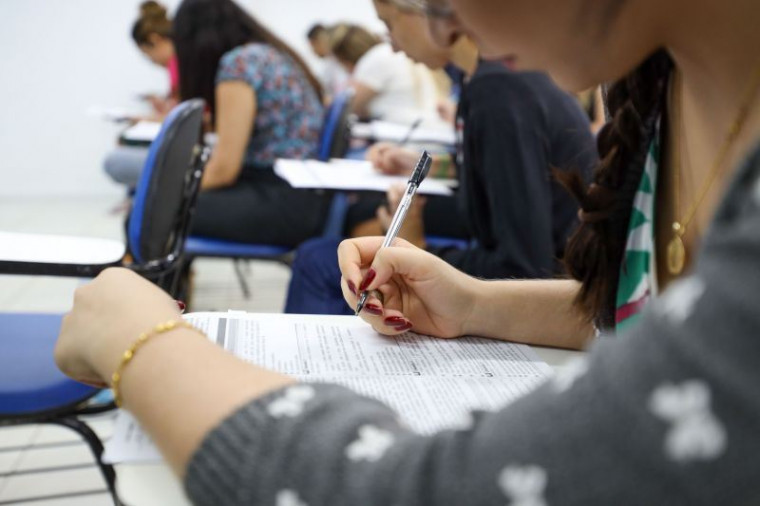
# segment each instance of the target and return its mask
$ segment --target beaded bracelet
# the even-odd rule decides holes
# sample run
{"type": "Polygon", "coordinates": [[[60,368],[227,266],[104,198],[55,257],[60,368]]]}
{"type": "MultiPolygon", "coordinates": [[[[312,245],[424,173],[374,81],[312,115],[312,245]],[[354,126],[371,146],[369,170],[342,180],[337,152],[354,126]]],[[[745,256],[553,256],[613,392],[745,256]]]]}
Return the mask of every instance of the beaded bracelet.
{"type": "Polygon", "coordinates": [[[151,330],[140,334],[136,341],[123,353],[121,361],[111,378],[111,386],[114,397],[114,401],[117,407],[122,407],[122,400],[120,388],[120,382],[124,370],[134,357],[136,353],[150,338],[170,331],[179,328],[187,328],[201,332],[189,323],[183,320],[172,320],[159,324],[151,330]]]}

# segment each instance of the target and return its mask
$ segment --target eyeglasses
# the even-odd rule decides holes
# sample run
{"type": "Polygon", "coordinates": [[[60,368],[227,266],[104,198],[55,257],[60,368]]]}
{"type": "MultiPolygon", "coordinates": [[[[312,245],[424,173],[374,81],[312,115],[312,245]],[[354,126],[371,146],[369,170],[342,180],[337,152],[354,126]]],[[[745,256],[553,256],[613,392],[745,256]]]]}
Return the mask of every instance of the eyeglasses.
{"type": "Polygon", "coordinates": [[[431,5],[429,0],[406,0],[403,2],[422,11],[426,16],[434,18],[443,18],[447,19],[453,17],[455,13],[453,8],[449,6],[439,5],[431,5]]]}

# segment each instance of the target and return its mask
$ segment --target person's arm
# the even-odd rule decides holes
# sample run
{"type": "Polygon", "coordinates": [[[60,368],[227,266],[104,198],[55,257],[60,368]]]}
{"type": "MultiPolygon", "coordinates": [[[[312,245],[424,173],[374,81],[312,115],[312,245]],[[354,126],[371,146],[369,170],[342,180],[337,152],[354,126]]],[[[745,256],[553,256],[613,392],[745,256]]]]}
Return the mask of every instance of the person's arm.
{"type": "Polygon", "coordinates": [[[337,387],[313,386],[294,394],[286,389],[250,403],[210,434],[189,464],[186,485],[191,498],[199,505],[268,503],[322,505],[360,504],[364,505],[559,504],[569,506],[595,504],[637,505],[754,504],[760,497],[758,453],[760,449],[760,400],[754,387],[760,383],[760,342],[757,338],[760,320],[754,301],[760,282],[757,260],[760,250],[760,199],[750,197],[757,190],[759,169],[738,184],[716,221],[693,274],[672,287],[645,312],[640,323],[618,339],[602,339],[589,359],[574,363],[542,388],[494,414],[475,413],[469,424],[425,438],[402,427],[389,409],[337,387]],[[291,417],[275,416],[283,399],[300,399],[291,417]],[[236,452],[226,450],[235,446],[247,448],[236,452]]]}
{"type": "MultiPolygon", "coordinates": [[[[754,504],[760,496],[757,429],[760,425],[760,403],[755,386],[760,384],[759,316],[753,300],[760,287],[760,235],[760,200],[755,196],[760,165],[758,169],[742,176],[713,225],[693,274],[672,287],[644,313],[641,323],[616,340],[601,340],[589,359],[573,364],[540,389],[495,413],[476,413],[459,428],[424,437],[406,429],[391,409],[340,387],[324,385],[294,385],[285,377],[245,365],[191,332],[180,330],[154,338],[137,353],[122,379],[122,397],[184,479],[191,500],[197,505],[306,504],[310,506],[373,505],[549,504],[578,505],[599,504],[754,504]]],[[[179,316],[172,300],[143,280],[123,270],[111,270],[89,287],[79,289],[73,313],[65,319],[56,359],[65,371],[76,378],[102,383],[115,368],[123,348],[145,323],[179,316]]]]}
{"type": "Polygon", "coordinates": [[[556,270],[555,259],[557,249],[553,237],[553,199],[549,155],[549,132],[539,105],[531,95],[526,95],[525,84],[506,85],[503,76],[475,79],[467,91],[469,107],[465,122],[465,178],[471,182],[468,197],[472,205],[482,207],[479,214],[489,219],[470,226],[486,230],[477,235],[489,237],[474,247],[463,250],[451,248],[433,251],[448,262],[471,275],[488,278],[521,278],[530,279],[551,277],[556,270]]]}
{"type": "MultiPolygon", "coordinates": [[[[365,158],[372,163],[376,170],[387,175],[398,175],[409,176],[413,172],[421,153],[390,142],[378,142],[369,147],[365,158]]],[[[428,178],[441,178],[445,179],[456,178],[456,169],[450,154],[432,154],[433,161],[428,178]]]]}
{"type": "Polygon", "coordinates": [[[211,157],[206,167],[202,181],[202,189],[207,190],[227,187],[233,185],[239,177],[241,171],[246,148],[250,140],[254,126],[256,111],[256,95],[254,89],[244,81],[223,81],[216,86],[216,130],[218,141],[211,157]]]}
{"type": "Polygon", "coordinates": [[[354,91],[354,95],[351,104],[352,112],[362,118],[368,118],[370,115],[369,106],[373,99],[376,98],[379,92],[362,82],[352,81],[350,85],[354,91]]]}

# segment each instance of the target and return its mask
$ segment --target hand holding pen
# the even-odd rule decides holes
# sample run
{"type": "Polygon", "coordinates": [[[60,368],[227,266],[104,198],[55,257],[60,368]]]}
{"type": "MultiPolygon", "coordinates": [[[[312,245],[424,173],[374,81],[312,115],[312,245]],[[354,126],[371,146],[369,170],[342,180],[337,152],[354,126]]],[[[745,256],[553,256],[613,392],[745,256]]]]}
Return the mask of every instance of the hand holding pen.
{"type": "MultiPolygon", "coordinates": [[[[393,242],[396,238],[404,222],[404,220],[412,204],[414,198],[421,184],[428,174],[432,163],[432,159],[428,152],[424,151],[413,173],[408,182],[405,193],[396,211],[384,240],[380,249],[390,247],[393,242]]],[[[366,303],[370,293],[364,290],[360,295],[356,310],[356,315],[360,314],[366,303]]]]}

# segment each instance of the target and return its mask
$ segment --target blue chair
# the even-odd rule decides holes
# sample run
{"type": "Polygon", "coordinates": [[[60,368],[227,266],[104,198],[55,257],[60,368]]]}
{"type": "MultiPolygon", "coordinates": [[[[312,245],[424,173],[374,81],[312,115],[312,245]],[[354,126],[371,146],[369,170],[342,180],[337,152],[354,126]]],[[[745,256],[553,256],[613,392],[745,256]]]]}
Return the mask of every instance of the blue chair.
{"type": "Polygon", "coordinates": [[[126,227],[126,242],[88,238],[0,232],[0,274],[64,276],[71,277],[94,277],[106,268],[116,266],[127,267],[152,280],[171,293],[179,269],[204,166],[209,152],[200,145],[200,138],[204,105],[202,100],[192,100],[179,105],[167,117],[158,136],[151,145],[146,163],[136,190],[133,206],[126,227]]]}
{"type": "MultiPolygon", "coordinates": [[[[185,252],[189,262],[196,258],[229,258],[233,260],[236,274],[243,293],[246,298],[250,298],[250,291],[241,266],[241,261],[256,260],[268,260],[290,265],[293,251],[288,247],[258,244],[250,244],[203,237],[191,236],[187,241],[185,252]]],[[[342,157],[348,149],[350,142],[350,115],[353,92],[345,92],[337,96],[325,113],[323,128],[320,137],[317,157],[322,161],[342,157]]],[[[333,193],[322,237],[337,238],[342,237],[345,218],[349,205],[348,196],[343,193],[333,193]]]]}
{"type": "MultiPolygon", "coordinates": [[[[178,105],[167,118],[159,135],[150,147],[148,159],[136,192],[133,208],[127,226],[129,261],[124,259],[125,245],[117,241],[41,236],[0,234],[0,274],[11,274],[91,277],[111,266],[128,267],[170,290],[176,285],[176,274],[182,263],[182,253],[207,154],[201,147],[200,140],[204,103],[199,99],[178,105]],[[94,253],[86,248],[99,247],[101,251],[94,253]],[[44,247],[57,249],[50,251],[35,251],[44,247]]],[[[113,409],[113,404],[92,405],[91,400],[100,390],[76,382],[64,376],[53,363],[53,349],[59,332],[62,314],[0,314],[0,426],[27,424],[56,424],[78,432],[88,444],[102,473],[115,504],[120,504],[115,489],[115,476],[113,468],[102,461],[103,447],[96,434],[78,417],[100,413],[113,409]]]]}

